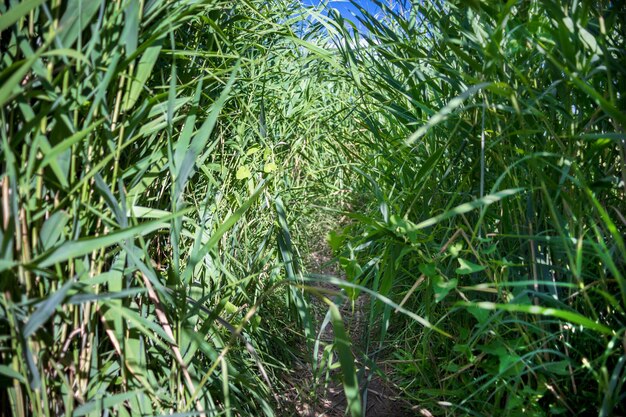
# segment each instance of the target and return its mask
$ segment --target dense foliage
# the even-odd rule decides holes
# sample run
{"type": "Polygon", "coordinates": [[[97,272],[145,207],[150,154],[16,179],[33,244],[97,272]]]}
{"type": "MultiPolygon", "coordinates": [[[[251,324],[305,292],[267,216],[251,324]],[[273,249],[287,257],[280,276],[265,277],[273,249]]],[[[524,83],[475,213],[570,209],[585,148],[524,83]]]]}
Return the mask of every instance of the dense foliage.
{"type": "Polygon", "coordinates": [[[469,8],[446,4],[408,6],[405,13],[388,10],[383,20],[364,11],[364,34],[337,29],[340,38],[349,37],[341,51],[363,100],[357,111],[364,130],[357,140],[363,145],[359,156],[368,162],[358,170],[362,180],[355,190],[368,205],[355,222],[333,237],[351,279],[406,306],[449,335],[423,330],[421,323],[399,321],[390,306],[372,307],[372,327],[381,313],[378,334],[372,334],[371,352],[386,348],[396,358],[405,393],[431,412],[484,415],[607,415],[624,413],[626,343],[625,214],[625,78],[624,9],[614,2],[509,2],[503,4],[471,3],[469,8]]]}
{"type": "Polygon", "coordinates": [[[309,297],[322,297],[329,305],[325,323],[333,324],[335,341],[323,350],[335,353],[352,416],[366,411],[368,371],[386,362],[390,378],[417,415],[624,415],[626,400],[626,201],[626,97],[625,7],[612,1],[409,2],[378,3],[377,14],[361,8],[356,24],[335,12],[286,0],[148,0],[8,0],[0,5],[0,138],[2,142],[0,256],[0,415],[85,415],[292,415],[289,374],[294,360],[309,360],[316,376],[334,364],[318,361],[319,339],[309,297]],[[335,302],[367,295],[367,332],[351,346],[338,308],[316,287],[322,279],[343,287],[335,302]],[[301,264],[310,247],[317,247],[325,237],[347,279],[309,274],[301,264]]]}

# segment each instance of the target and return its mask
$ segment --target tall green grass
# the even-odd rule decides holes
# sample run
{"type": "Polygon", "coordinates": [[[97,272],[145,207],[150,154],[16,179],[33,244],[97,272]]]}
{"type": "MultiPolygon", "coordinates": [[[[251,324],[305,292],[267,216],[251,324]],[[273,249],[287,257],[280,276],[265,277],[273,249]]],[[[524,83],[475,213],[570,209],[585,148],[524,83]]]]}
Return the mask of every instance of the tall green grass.
{"type": "Polygon", "coordinates": [[[351,415],[366,413],[369,380],[383,360],[393,367],[390,379],[421,415],[619,415],[624,413],[626,291],[625,196],[624,13],[618,1],[396,2],[375,15],[362,9],[358,25],[335,13],[285,0],[229,2],[220,0],[149,1],[10,0],[0,5],[0,134],[2,139],[0,258],[0,408],[5,415],[293,415],[286,376],[295,360],[309,360],[315,376],[339,365],[351,415]],[[315,320],[306,293],[322,296],[314,287],[321,279],[340,286],[344,301],[364,294],[370,299],[364,340],[355,344],[334,302],[323,296],[336,337],[318,362],[315,320]],[[318,247],[328,224],[338,224],[327,238],[347,279],[308,274],[303,264],[309,248],[318,247]]]}
{"type": "Polygon", "coordinates": [[[321,122],[336,112],[329,90],[318,90],[303,68],[318,68],[296,41],[306,23],[300,6],[285,1],[232,3],[223,1],[56,1],[9,1],[0,6],[2,56],[0,66],[0,116],[2,120],[2,222],[0,379],[3,414],[12,415],[163,415],[176,411],[188,415],[282,415],[291,405],[281,398],[281,375],[289,371],[306,305],[300,290],[283,285],[299,278],[293,271],[295,249],[287,237],[292,210],[301,210],[295,192],[312,174],[308,157],[320,147],[315,143],[329,128],[321,122]]]}
{"type": "Polygon", "coordinates": [[[388,305],[372,301],[367,356],[382,355],[396,365],[395,377],[404,393],[433,415],[618,415],[624,412],[625,263],[624,174],[624,43],[623,10],[614,2],[455,2],[398,2],[393,9],[377,2],[385,11],[382,17],[362,9],[360,33],[352,23],[339,18],[333,24],[341,54],[361,95],[357,110],[364,131],[353,140],[369,163],[358,165],[353,191],[366,205],[353,214],[354,223],[331,235],[349,278],[413,310],[450,335],[446,337],[402,318],[388,305]]]}

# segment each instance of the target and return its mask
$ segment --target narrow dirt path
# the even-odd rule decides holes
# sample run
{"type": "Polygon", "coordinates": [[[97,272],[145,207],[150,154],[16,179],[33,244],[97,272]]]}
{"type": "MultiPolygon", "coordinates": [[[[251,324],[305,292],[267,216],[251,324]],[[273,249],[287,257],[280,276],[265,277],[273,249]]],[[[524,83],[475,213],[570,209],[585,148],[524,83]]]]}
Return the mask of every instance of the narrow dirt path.
{"type": "MultiPolygon", "coordinates": [[[[293,415],[299,417],[336,417],[345,416],[347,403],[340,378],[340,369],[328,370],[327,363],[322,367],[323,374],[316,377],[312,364],[300,362],[296,366],[292,381],[294,389],[290,396],[294,406],[293,415]]],[[[399,398],[397,389],[389,382],[377,375],[373,375],[367,386],[367,403],[364,412],[364,417],[408,417],[422,415],[399,398]]],[[[361,294],[353,303],[346,299],[339,305],[346,329],[352,340],[355,357],[360,359],[363,346],[361,346],[364,334],[368,331],[368,319],[369,298],[361,294]]],[[[309,255],[307,270],[312,273],[337,277],[343,279],[343,273],[333,259],[329,248],[325,244],[309,255]]],[[[316,324],[316,334],[320,334],[320,329],[328,308],[326,304],[317,297],[310,296],[309,300],[316,324]]],[[[321,332],[318,362],[324,362],[324,348],[333,343],[332,326],[328,323],[321,332]]],[[[339,289],[336,285],[320,283],[316,286],[325,293],[339,293],[339,289]]],[[[362,389],[365,381],[369,376],[369,368],[359,383],[362,389]]],[[[383,363],[380,367],[384,373],[388,368],[383,363]]],[[[310,351],[306,357],[312,357],[310,351]]],[[[358,367],[364,366],[359,362],[358,367]]]]}

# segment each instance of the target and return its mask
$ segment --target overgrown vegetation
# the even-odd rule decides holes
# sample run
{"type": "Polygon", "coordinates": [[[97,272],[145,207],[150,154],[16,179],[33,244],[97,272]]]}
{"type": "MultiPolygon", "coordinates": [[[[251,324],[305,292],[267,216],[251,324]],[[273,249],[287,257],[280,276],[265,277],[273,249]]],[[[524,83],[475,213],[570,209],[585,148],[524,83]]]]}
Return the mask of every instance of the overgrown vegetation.
{"type": "Polygon", "coordinates": [[[337,308],[328,298],[328,322],[334,326],[336,356],[352,416],[367,411],[367,369],[386,362],[395,369],[389,376],[418,415],[623,415],[626,411],[626,326],[625,236],[626,146],[624,8],[619,1],[397,2],[374,15],[362,8],[358,26],[338,14],[284,0],[231,2],[219,0],[144,1],[10,0],[0,5],[1,213],[0,402],[3,415],[220,415],[291,415],[296,411],[282,394],[295,356],[317,364],[315,324],[308,307],[308,296],[330,296],[314,288],[321,279],[343,287],[335,301],[365,293],[371,301],[363,351],[351,347],[337,308]],[[300,266],[308,248],[325,238],[317,225],[338,222],[339,217],[350,218],[326,237],[347,279],[309,274],[300,266]]]}

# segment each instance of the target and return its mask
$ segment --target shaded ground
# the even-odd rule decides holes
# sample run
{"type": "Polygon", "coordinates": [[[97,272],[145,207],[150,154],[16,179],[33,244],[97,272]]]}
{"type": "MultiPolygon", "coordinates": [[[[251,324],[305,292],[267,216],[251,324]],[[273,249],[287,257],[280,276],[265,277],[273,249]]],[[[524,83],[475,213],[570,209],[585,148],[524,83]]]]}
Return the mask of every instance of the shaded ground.
{"type": "MultiPolygon", "coordinates": [[[[295,364],[293,373],[288,384],[293,387],[292,391],[286,394],[287,399],[293,406],[291,415],[299,417],[337,417],[346,415],[346,400],[340,378],[339,368],[328,371],[324,366],[324,375],[319,376],[316,384],[313,368],[311,364],[302,361],[295,364]]],[[[365,417],[405,417],[430,415],[414,408],[399,398],[398,391],[389,380],[374,373],[367,387],[367,402],[364,412],[365,417]]],[[[353,349],[358,359],[364,332],[368,332],[367,315],[370,300],[361,294],[353,304],[346,300],[339,306],[347,331],[353,342],[353,349]]],[[[343,278],[340,270],[332,260],[329,249],[323,246],[310,255],[308,266],[309,272],[343,278]]],[[[311,296],[310,300],[315,317],[318,334],[328,307],[321,299],[311,296]]],[[[333,342],[332,326],[328,324],[321,333],[318,360],[322,362],[324,347],[333,342]]],[[[318,284],[318,288],[326,293],[339,292],[339,288],[331,284],[318,284]]],[[[367,367],[359,385],[363,388],[368,377],[369,370],[367,367]]],[[[385,376],[391,369],[383,364],[378,364],[385,376]]],[[[362,363],[356,365],[362,368],[362,363]]],[[[311,356],[305,353],[305,357],[311,356]]]]}

